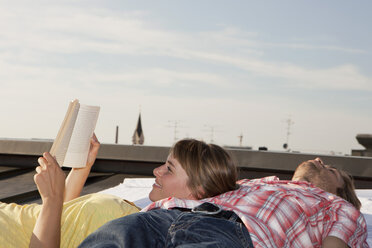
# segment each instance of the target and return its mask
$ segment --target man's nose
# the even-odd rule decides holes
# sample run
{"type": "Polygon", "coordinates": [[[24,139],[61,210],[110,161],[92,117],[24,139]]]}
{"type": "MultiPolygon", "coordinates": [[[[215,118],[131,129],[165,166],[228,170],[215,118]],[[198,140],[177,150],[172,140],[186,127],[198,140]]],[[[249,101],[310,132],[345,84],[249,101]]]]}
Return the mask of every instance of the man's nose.
{"type": "Polygon", "coordinates": [[[318,157],[314,160],[317,161],[322,165],[324,165],[323,160],[322,162],[321,158],[318,157]]]}

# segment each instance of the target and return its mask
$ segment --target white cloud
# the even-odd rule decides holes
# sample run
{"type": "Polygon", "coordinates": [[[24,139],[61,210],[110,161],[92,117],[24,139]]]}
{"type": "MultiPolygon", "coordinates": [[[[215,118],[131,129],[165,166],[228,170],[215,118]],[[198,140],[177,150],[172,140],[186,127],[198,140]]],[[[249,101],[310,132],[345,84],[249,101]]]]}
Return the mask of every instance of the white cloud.
{"type": "MultiPolygon", "coordinates": [[[[22,5],[16,4],[7,8],[0,8],[0,83],[2,87],[0,94],[0,111],[6,118],[0,131],[0,137],[29,137],[50,138],[54,137],[69,101],[78,97],[83,103],[100,105],[102,110],[97,130],[104,142],[113,142],[115,125],[120,125],[122,143],[129,143],[137,120],[139,105],[142,106],[145,136],[148,144],[169,145],[173,140],[173,130],[169,125],[168,120],[179,120],[183,126],[178,129],[179,137],[193,136],[209,141],[211,133],[208,127],[215,126],[214,140],[221,144],[238,144],[238,135],[244,134],[244,144],[253,146],[266,145],[271,149],[280,149],[285,139],[285,127],[282,121],[290,111],[296,123],[292,138],[294,147],[302,145],[311,148],[349,151],[350,134],[367,129],[372,120],[368,117],[361,117],[353,113],[337,112],[326,105],[318,114],[324,119],[331,111],[333,120],[326,123],[315,122],[303,113],[315,112],[314,107],[302,105],[292,100],[270,94],[266,96],[256,95],[254,91],[248,93],[249,86],[235,83],[236,81],[259,85],[261,77],[277,84],[284,82],[286,87],[298,89],[354,90],[371,92],[372,79],[362,73],[356,65],[335,63],[333,67],[325,68],[309,67],[284,61],[273,61],[262,59],[266,46],[282,46],[283,44],[261,44],[257,39],[259,34],[247,32],[238,28],[225,26],[218,30],[201,32],[167,30],[152,24],[146,17],[146,13],[111,11],[107,9],[73,7],[73,0],[66,5],[47,2],[42,8],[37,3],[24,1],[22,5]],[[199,97],[186,94],[180,98],[184,84],[197,90],[206,89],[207,93],[217,88],[223,92],[223,96],[216,97],[208,93],[199,97]],[[164,94],[160,95],[145,91],[139,85],[147,89],[166,89],[170,86],[178,86],[179,92],[178,96],[164,94]],[[100,55],[117,56],[116,63],[124,62],[122,67],[107,69],[104,64],[111,61],[95,59],[100,55]],[[74,64],[73,57],[88,55],[96,55],[94,61],[74,64]],[[354,127],[342,135],[334,126],[338,121],[354,127]],[[135,56],[145,65],[135,68],[126,68],[135,56]],[[146,63],[147,59],[159,56],[164,63],[146,63]],[[312,130],[314,140],[308,138],[308,134],[299,132],[299,130],[312,130]],[[327,136],[338,140],[337,147],[328,142],[327,136]],[[235,98],[231,89],[248,97],[235,98]],[[174,60],[182,62],[180,67],[173,67],[174,60]],[[363,120],[357,123],[353,120],[363,120]],[[25,122],[28,128],[23,128],[25,122]]],[[[301,44],[285,44],[283,45],[300,49],[316,49],[320,47],[301,44]]],[[[320,48],[353,52],[364,52],[352,49],[329,46],[320,48]]]]}
{"type": "MultiPolygon", "coordinates": [[[[11,13],[4,8],[1,14],[0,23],[1,47],[15,48],[14,52],[22,62],[29,62],[33,60],[33,56],[42,56],[41,52],[66,54],[86,52],[108,54],[154,55],[179,58],[191,61],[195,60],[235,67],[258,76],[284,79],[290,83],[292,87],[305,88],[311,87],[320,89],[357,90],[371,90],[372,79],[362,74],[355,65],[342,64],[323,69],[308,68],[300,65],[295,65],[284,61],[274,62],[258,59],[263,52],[262,47],[255,39],[257,34],[247,33],[239,29],[225,26],[222,30],[196,33],[188,33],[165,30],[155,27],[141,19],[141,15],[126,14],[122,12],[116,13],[103,9],[88,8],[83,11],[76,7],[60,5],[56,6],[46,6],[46,10],[41,13],[27,6],[15,8],[11,13]],[[232,47],[238,47],[246,53],[234,52],[232,47]]],[[[206,80],[210,81],[212,73],[218,74],[219,72],[202,73],[190,72],[195,76],[177,75],[170,76],[171,72],[167,71],[169,81],[159,78],[159,82],[170,82],[182,78],[187,79],[196,76],[201,80],[206,80]]],[[[132,73],[125,77],[135,80],[143,80],[143,75],[132,73]]],[[[153,68],[151,74],[164,76],[164,69],[153,68]]],[[[310,49],[315,47],[301,44],[292,45],[297,48],[310,49]]],[[[343,50],[329,45],[330,49],[343,50]]],[[[212,80],[217,82],[221,80],[212,80]]]]}
{"type": "Polygon", "coordinates": [[[365,54],[368,52],[366,51],[361,49],[349,48],[332,45],[315,45],[303,43],[297,43],[266,43],[262,44],[262,45],[270,47],[279,48],[283,47],[285,48],[289,48],[301,50],[320,50],[341,52],[355,54],[365,54]]]}

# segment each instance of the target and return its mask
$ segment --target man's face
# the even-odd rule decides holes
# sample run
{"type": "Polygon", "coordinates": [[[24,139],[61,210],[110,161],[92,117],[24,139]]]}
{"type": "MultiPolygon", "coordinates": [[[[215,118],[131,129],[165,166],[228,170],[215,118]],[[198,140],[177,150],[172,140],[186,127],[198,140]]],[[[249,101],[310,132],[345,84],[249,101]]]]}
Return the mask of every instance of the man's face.
{"type": "Polygon", "coordinates": [[[331,193],[337,194],[337,189],[343,187],[344,183],[342,178],[340,174],[336,169],[324,164],[321,159],[317,158],[315,159],[304,162],[298,166],[293,176],[292,180],[297,181],[301,180],[302,181],[307,181],[311,183],[315,186],[331,193]]]}

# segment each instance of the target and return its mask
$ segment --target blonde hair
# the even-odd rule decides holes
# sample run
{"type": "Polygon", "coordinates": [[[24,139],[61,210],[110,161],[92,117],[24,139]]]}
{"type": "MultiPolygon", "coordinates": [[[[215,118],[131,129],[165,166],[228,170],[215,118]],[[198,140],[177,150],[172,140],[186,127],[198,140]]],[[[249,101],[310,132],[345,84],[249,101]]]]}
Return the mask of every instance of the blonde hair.
{"type": "Polygon", "coordinates": [[[195,198],[199,199],[211,197],[236,189],[237,173],[237,169],[235,163],[229,153],[220,146],[212,144],[206,144],[205,142],[192,139],[185,139],[177,142],[173,147],[170,152],[174,158],[178,160],[182,167],[186,172],[189,178],[187,184],[193,195],[195,198]]]}

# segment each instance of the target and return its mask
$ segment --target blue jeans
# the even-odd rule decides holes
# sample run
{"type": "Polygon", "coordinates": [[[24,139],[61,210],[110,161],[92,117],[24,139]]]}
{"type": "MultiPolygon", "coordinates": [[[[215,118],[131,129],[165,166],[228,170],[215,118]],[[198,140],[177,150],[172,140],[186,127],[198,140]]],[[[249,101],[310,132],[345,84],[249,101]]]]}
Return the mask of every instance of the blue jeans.
{"type": "Polygon", "coordinates": [[[131,247],[164,247],[168,248],[173,247],[185,248],[190,247],[224,247],[228,248],[247,247],[253,247],[248,230],[242,223],[236,221],[237,215],[233,214],[229,219],[219,218],[198,213],[186,212],[174,209],[170,210],[161,209],[158,209],[147,212],[142,212],[126,216],[107,223],[103,226],[87,237],[79,247],[81,248],[86,247],[93,248],[98,247],[102,248],[131,247]]]}

